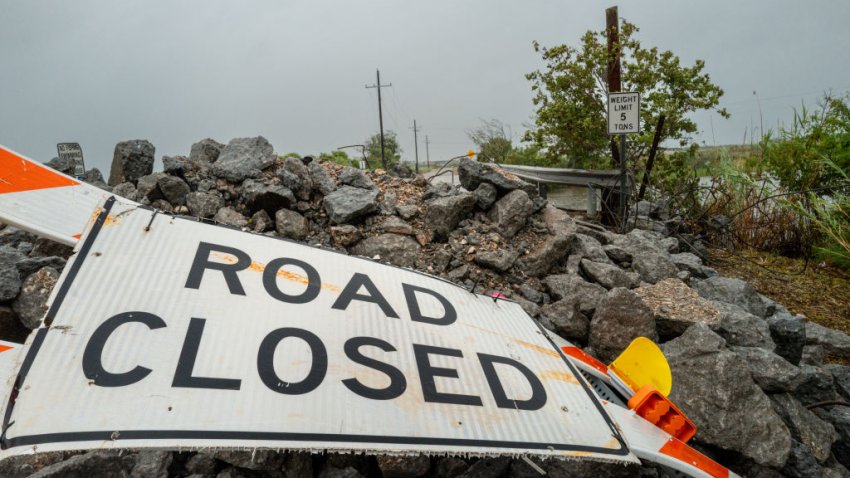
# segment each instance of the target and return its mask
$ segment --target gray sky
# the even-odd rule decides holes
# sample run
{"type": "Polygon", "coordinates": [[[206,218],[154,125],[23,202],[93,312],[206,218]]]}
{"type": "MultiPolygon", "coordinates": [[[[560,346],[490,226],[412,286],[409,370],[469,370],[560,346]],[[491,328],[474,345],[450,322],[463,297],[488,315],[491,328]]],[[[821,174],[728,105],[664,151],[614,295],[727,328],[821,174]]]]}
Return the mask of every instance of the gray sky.
{"type": "MultiPolygon", "coordinates": [[[[376,67],[392,87],[384,90],[384,127],[398,132],[405,158],[413,159],[412,119],[420,124],[420,157],[424,162],[424,136],[430,136],[432,160],[463,154],[471,145],[465,133],[483,118],[496,118],[510,125],[517,138],[533,116],[530,85],[523,75],[542,65],[530,43],[576,45],[583,31],[604,29],[604,9],[611,4],[592,1],[388,1],[122,1],[0,0],[0,143],[40,161],[56,156],[55,142],[81,142],[87,165],[107,173],[116,141],[148,138],[157,148],[157,169],[161,155],[187,154],[192,143],[208,136],[224,143],[234,137],[264,135],[279,152],[316,153],[363,141],[377,129],[376,91],[363,86],[374,83],[376,67]]],[[[746,130],[759,127],[758,91],[765,129],[791,119],[793,107],[814,102],[825,89],[845,93],[850,87],[850,35],[845,24],[850,20],[850,1],[618,1],[620,16],[639,25],[642,44],[671,50],[690,65],[697,57],[706,60],[706,71],[726,92],[723,103],[734,116],[729,121],[708,113],[696,115],[705,144],[741,144],[746,130]]]]}

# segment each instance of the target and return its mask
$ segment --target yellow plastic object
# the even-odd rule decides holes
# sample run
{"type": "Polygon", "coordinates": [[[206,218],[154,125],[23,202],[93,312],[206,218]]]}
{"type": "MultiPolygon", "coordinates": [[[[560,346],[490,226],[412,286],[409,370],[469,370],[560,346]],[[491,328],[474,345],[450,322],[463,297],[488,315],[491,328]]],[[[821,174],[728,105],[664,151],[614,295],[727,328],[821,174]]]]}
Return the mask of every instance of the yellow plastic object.
{"type": "Polygon", "coordinates": [[[616,374],[624,382],[635,392],[647,385],[651,385],[665,397],[669,395],[672,385],[672,378],[669,365],[663,353],[655,343],[646,337],[638,337],[632,341],[628,347],[609,366],[616,374]]]}

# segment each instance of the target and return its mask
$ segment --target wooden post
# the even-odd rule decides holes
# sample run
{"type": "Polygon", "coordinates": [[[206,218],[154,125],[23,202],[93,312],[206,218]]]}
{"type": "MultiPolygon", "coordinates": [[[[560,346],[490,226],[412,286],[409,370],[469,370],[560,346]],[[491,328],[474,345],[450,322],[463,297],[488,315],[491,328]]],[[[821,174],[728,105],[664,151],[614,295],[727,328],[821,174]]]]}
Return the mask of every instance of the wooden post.
{"type": "MultiPolygon", "coordinates": [[[[619,41],[619,31],[618,10],[617,5],[606,9],[607,55],[608,94],[621,91],[621,49],[619,41]]],[[[620,232],[625,233],[626,216],[627,212],[626,203],[626,175],[625,171],[626,161],[626,144],[624,133],[620,139],[620,148],[617,148],[615,140],[611,136],[612,159],[620,165],[621,173],[619,191],[619,210],[620,232]]]]}
{"type": "Polygon", "coordinates": [[[640,188],[637,200],[639,201],[644,199],[645,192],[648,185],[651,172],[657,152],[660,139],[662,133],[665,120],[665,114],[660,114],[655,131],[652,144],[640,188]]]}

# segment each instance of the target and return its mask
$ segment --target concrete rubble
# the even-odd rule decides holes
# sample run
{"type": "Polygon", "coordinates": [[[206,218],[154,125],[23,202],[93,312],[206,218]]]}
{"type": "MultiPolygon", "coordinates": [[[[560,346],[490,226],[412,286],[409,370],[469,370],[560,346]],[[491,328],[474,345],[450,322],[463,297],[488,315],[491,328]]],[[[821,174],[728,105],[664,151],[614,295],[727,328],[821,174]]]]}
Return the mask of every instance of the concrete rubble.
{"type": "MultiPolygon", "coordinates": [[[[331,163],[278,157],[267,139],[237,138],[223,144],[207,138],[193,145],[188,156],[162,157],[162,172],[154,172],[154,146],[145,140],[118,143],[107,185],[99,171],[88,175],[94,185],[167,212],[200,217],[250,232],[278,236],[431,274],[478,292],[498,292],[519,303],[540,323],[605,361],[615,358],[635,336],[645,336],[660,342],[673,370],[672,400],[698,425],[695,447],[743,476],[850,476],[850,408],[817,404],[825,400],[850,400],[850,367],[823,363],[823,356],[850,358],[850,337],[793,315],[743,281],[720,276],[700,259],[702,246],[665,233],[661,204],[641,204],[642,223],[650,229],[618,234],[585,224],[546,204],[534,187],[489,165],[465,159],[459,164],[461,186],[431,185],[421,177],[405,177],[381,171],[365,172],[331,163]]],[[[538,477],[538,472],[521,459],[290,453],[270,451],[144,451],[131,452],[43,453],[0,461],[0,477],[114,476],[273,477],[317,476],[332,477],[384,476],[389,477],[538,477]]],[[[48,294],[71,251],[14,228],[0,225],[0,338],[21,342],[41,318],[48,294]]],[[[550,461],[539,464],[551,476],[669,476],[651,464],[641,468],[568,461],[550,461]]],[[[68,167],[54,160],[56,169],[68,167]]]]}

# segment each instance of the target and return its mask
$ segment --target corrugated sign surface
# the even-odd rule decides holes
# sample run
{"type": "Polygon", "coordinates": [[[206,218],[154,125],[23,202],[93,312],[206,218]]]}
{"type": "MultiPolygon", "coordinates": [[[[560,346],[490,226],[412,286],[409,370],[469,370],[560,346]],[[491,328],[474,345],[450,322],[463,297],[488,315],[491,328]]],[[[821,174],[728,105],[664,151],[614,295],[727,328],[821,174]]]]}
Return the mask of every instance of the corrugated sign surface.
{"type": "Polygon", "coordinates": [[[436,278],[329,251],[108,202],[78,245],[78,251],[56,286],[45,322],[50,327],[38,329],[22,352],[18,396],[4,412],[4,453],[77,448],[142,447],[266,447],[286,449],[324,449],[408,453],[537,454],[628,461],[636,460],[589,389],[557,349],[517,304],[474,294],[436,278]]]}
{"type": "Polygon", "coordinates": [[[0,221],[13,225],[67,245],[74,245],[80,236],[93,211],[110,193],[65,175],[0,145],[0,221]]]}

